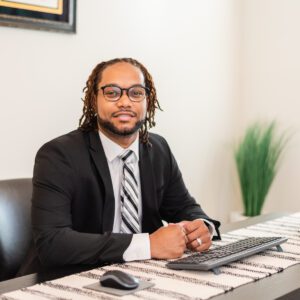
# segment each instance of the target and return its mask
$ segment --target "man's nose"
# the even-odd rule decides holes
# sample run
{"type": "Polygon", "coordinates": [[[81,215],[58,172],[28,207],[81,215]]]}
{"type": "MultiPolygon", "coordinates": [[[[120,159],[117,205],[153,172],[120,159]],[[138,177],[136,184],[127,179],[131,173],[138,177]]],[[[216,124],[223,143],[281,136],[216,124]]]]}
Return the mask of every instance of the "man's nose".
{"type": "Polygon", "coordinates": [[[118,101],[118,105],[123,106],[131,106],[131,101],[128,96],[128,92],[127,90],[123,90],[123,92],[121,96],[118,101]]]}

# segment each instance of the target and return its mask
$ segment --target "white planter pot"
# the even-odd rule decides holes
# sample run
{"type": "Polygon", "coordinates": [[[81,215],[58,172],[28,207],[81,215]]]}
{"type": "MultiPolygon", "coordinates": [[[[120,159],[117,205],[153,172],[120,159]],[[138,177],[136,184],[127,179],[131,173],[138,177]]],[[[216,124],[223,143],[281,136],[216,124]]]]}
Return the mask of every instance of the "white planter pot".
{"type": "Polygon", "coordinates": [[[229,218],[230,222],[236,222],[245,220],[249,218],[248,216],[242,215],[244,214],[238,211],[233,211],[231,212],[230,213],[229,218]]]}

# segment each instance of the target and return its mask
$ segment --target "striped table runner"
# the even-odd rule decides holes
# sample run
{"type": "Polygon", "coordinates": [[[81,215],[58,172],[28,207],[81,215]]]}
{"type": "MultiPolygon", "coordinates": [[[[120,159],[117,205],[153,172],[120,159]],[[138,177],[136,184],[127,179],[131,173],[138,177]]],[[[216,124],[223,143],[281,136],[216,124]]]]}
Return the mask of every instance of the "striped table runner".
{"type": "Polygon", "coordinates": [[[248,283],[265,278],[281,271],[293,265],[300,263],[300,213],[290,215],[227,233],[222,236],[223,240],[218,242],[213,242],[216,246],[229,243],[246,237],[255,236],[274,236],[278,235],[287,237],[288,241],[282,245],[284,252],[278,252],[275,250],[269,250],[234,263],[225,266],[220,268],[221,274],[215,276],[213,272],[190,271],[177,271],[166,268],[165,265],[166,261],[150,260],[111,265],[99,268],[39,284],[1,295],[0,299],[23,299],[21,300],[47,299],[121,299],[118,297],[90,290],[82,287],[97,282],[98,282],[101,275],[107,270],[116,269],[125,271],[145,281],[153,281],[155,286],[146,290],[140,291],[128,296],[121,297],[124,299],[208,299],[212,297],[226,292],[248,283]]]}

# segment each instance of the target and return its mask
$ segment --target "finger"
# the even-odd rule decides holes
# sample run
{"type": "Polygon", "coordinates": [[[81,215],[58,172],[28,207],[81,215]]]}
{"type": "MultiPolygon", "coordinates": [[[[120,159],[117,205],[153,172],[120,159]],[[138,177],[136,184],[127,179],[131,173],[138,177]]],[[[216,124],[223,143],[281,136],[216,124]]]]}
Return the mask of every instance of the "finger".
{"type": "Polygon", "coordinates": [[[184,226],[184,222],[181,222],[176,224],[179,226],[180,226],[181,229],[184,234],[186,235],[186,230],[184,226]]]}
{"type": "Polygon", "coordinates": [[[184,233],[185,244],[187,245],[189,242],[189,241],[186,235],[184,233]]]}
{"type": "MultiPolygon", "coordinates": [[[[200,226],[198,222],[194,222],[199,220],[194,220],[196,221],[191,221],[187,222],[184,224],[184,228],[185,228],[188,233],[189,231],[189,233],[194,231],[195,230],[200,226]]],[[[199,221],[201,221],[200,219],[199,221]]]]}
{"type": "Polygon", "coordinates": [[[211,242],[206,242],[208,243],[204,243],[199,246],[199,245],[195,247],[188,247],[189,250],[196,252],[202,252],[206,251],[210,248],[211,244],[211,242]]]}
{"type": "Polygon", "coordinates": [[[190,222],[191,221],[186,221],[184,220],[178,223],[177,224],[181,226],[185,226],[186,224],[190,222]]]}
{"type": "Polygon", "coordinates": [[[177,242],[175,242],[178,246],[179,247],[183,250],[181,251],[184,252],[186,250],[187,246],[186,247],[187,243],[187,238],[185,234],[181,231],[180,230],[181,235],[180,233],[180,238],[175,241],[177,242]]]}
{"type": "Polygon", "coordinates": [[[195,230],[192,232],[188,234],[187,233],[187,237],[189,241],[190,242],[191,242],[195,240],[199,237],[208,236],[210,237],[210,233],[207,227],[206,226],[204,227],[200,227],[195,230]]]}
{"type": "Polygon", "coordinates": [[[196,219],[198,220],[191,221],[184,224],[184,227],[188,233],[190,233],[198,229],[198,228],[202,228],[207,227],[203,221],[203,220],[196,219]]]}
{"type": "Polygon", "coordinates": [[[186,235],[186,231],[183,225],[184,225],[183,222],[179,222],[181,223],[178,223],[175,225],[179,226],[179,227],[184,238],[185,247],[186,249],[186,245],[189,241],[186,235]]]}
{"type": "Polygon", "coordinates": [[[194,250],[201,246],[206,244],[210,244],[211,241],[208,239],[201,238],[203,239],[198,238],[198,239],[191,242],[187,244],[187,246],[190,250],[194,250]]]}
{"type": "Polygon", "coordinates": [[[184,239],[186,245],[189,241],[188,238],[186,234],[186,232],[183,226],[179,224],[181,229],[181,232],[184,238],[184,239]]]}
{"type": "Polygon", "coordinates": [[[202,249],[205,248],[209,248],[211,244],[211,241],[210,234],[205,234],[207,235],[202,235],[201,238],[197,238],[187,244],[187,247],[192,250],[195,250],[202,246],[201,250],[202,249]],[[206,245],[204,248],[203,245],[206,245]]]}
{"type": "Polygon", "coordinates": [[[175,229],[178,234],[180,233],[181,235],[184,239],[185,243],[188,242],[185,230],[186,229],[182,228],[184,227],[178,224],[173,224],[175,225],[171,225],[174,229],[176,226],[176,229],[175,229]]]}
{"type": "Polygon", "coordinates": [[[205,243],[204,243],[200,246],[197,247],[193,249],[193,251],[200,252],[201,252],[205,251],[209,249],[212,243],[210,240],[209,242],[205,243]]]}

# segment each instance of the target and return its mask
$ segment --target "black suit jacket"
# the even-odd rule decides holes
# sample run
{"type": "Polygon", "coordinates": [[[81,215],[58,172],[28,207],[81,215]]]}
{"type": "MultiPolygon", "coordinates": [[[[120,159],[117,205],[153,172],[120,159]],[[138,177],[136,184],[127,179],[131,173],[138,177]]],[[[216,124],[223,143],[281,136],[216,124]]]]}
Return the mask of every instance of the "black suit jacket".
{"type": "MultiPolygon", "coordinates": [[[[106,157],[99,136],[98,132],[84,132],[79,129],[46,143],[37,153],[34,170],[33,183],[32,210],[32,224],[35,248],[31,255],[30,260],[38,258],[42,266],[84,265],[92,265],[123,261],[122,255],[131,242],[132,235],[112,233],[114,218],[114,198],[113,189],[106,157]]],[[[150,146],[140,143],[139,147],[140,157],[139,161],[142,197],[142,231],[151,233],[162,226],[162,220],[169,222],[177,222],[202,218],[211,220],[218,229],[220,223],[209,218],[190,195],[185,186],[179,169],[167,143],[160,135],[150,134],[150,146]]]]}

